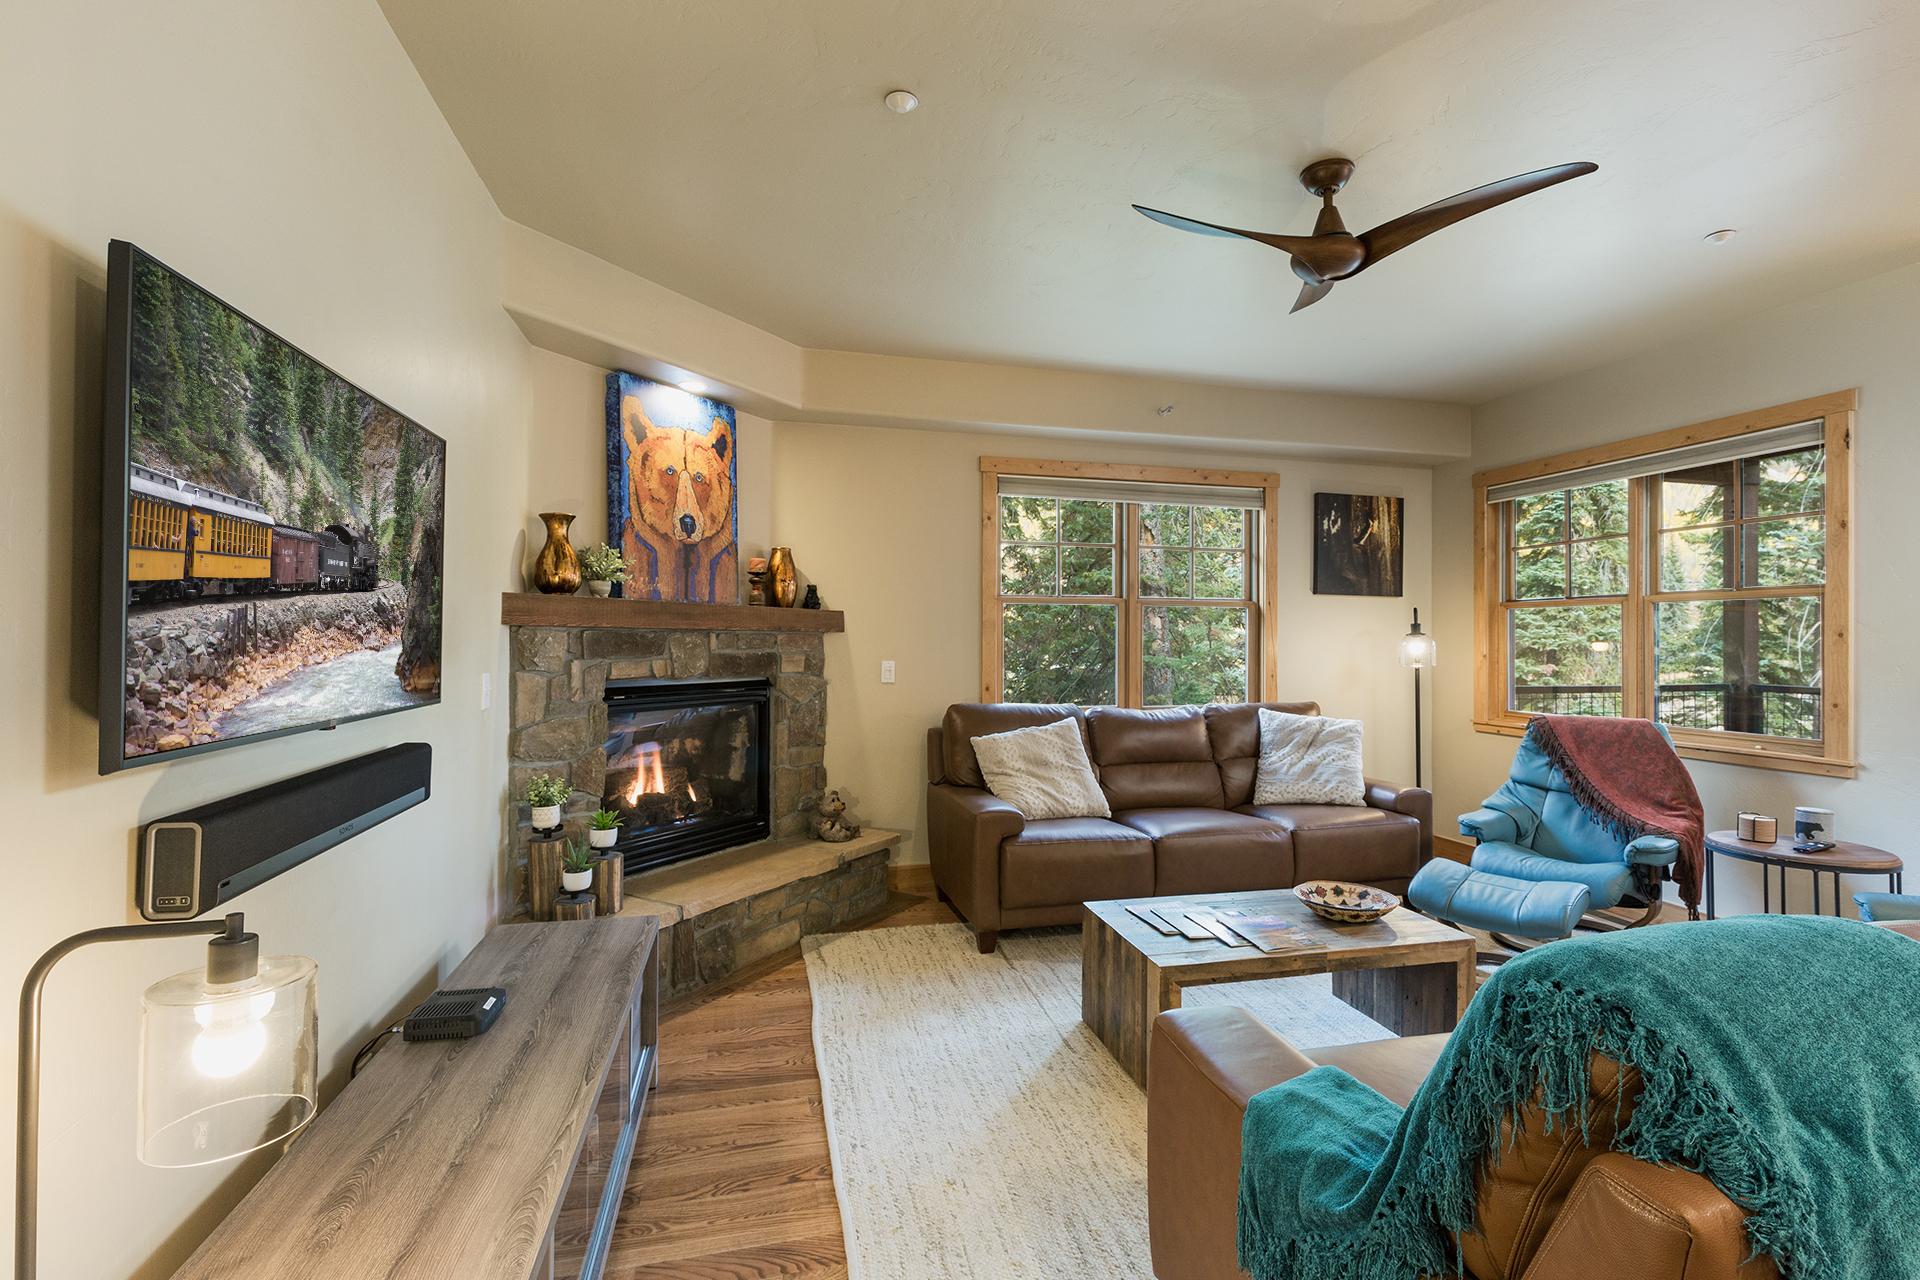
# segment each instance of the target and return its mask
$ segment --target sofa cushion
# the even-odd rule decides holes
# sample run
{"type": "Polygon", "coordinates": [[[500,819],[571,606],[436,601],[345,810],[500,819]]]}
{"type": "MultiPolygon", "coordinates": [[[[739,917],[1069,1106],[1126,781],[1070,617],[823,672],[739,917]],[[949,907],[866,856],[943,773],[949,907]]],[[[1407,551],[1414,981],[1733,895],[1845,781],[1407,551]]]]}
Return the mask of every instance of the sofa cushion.
{"type": "Polygon", "coordinates": [[[1081,723],[1084,737],[1084,711],[1073,705],[997,703],[993,704],[953,704],[945,712],[941,731],[945,781],[953,785],[985,789],[986,785],[971,744],[972,737],[1049,724],[1069,718],[1081,723]]]}
{"type": "Polygon", "coordinates": [[[1261,746],[1253,799],[1256,804],[1286,804],[1301,803],[1361,806],[1366,803],[1366,785],[1362,760],[1362,724],[1357,720],[1294,715],[1262,708],[1259,712],[1261,746]]]}
{"type": "Polygon", "coordinates": [[[1224,807],[1204,714],[1196,707],[1140,709],[1102,707],[1089,710],[1086,719],[1092,757],[1113,810],[1170,807],[1224,807]]]}
{"type": "Polygon", "coordinates": [[[1291,834],[1296,883],[1319,879],[1356,881],[1394,889],[1413,875],[1420,865],[1420,825],[1415,817],[1367,806],[1305,805],[1243,805],[1236,811],[1265,821],[1291,834]]]}
{"type": "Polygon", "coordinates": [[[1283,828],[1254,816],[1222,809],[1166,807],[1115,812],[1115,820],[1151,836],[1154,843],[1154,893],[1158,895],[1283,888],[1296,884],[1290,838],[1283,828]]]}
{"type": "Polygon", "coordinates": [[[1258,713],[1261,708],[1301,715],[1318,715],[1320,708],[1316,702],[1272,702],[1268,703],[1216,704],[1203,708],[1213,757],[1220,770],[1225,808],[1234,808],[1251,802],[1259,750],[1259,728],[1258,713]]]}
{"type": "Polygon", "coordinates": [[[1061,818],[1029,822],[1021,833],[1004,841],[1001,847],[1001,903],[1008,908],[1055,906],[1070,903],[1152,895],[1153,889],[1153,846],[1148,836],[1132,827],[1100,818],[1061,818]]]}
{"type": "Polygon", "coordinates": [[[1063,719],[1047,724],[974,737],[971,742],[979,766],[992,793],[1014,805],[1027,820],[1110,816],[1109,806],[1088,761],[1079,721],[1063,719]]]}

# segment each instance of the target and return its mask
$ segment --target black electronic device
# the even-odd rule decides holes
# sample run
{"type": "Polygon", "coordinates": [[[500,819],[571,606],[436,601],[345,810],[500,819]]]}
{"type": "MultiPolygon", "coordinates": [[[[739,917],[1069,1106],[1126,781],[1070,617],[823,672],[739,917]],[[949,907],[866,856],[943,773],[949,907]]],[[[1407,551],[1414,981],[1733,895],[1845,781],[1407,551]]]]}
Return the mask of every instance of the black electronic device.
{"type": "Polygon", "coordinates": [[[1796,840],[1793,846],[1794,852],[1804,854],[1816,853],[1830,850],[1835,847],[1835,841],[1820,839],[1825,828],[1816,818],[1807,816],[1804,810],[1796,810],[1796,840]]]}
{"type": "Polygon", "coordinates": [[[503,1009],[507,993],[503,987],[436,990],[404,1020],[402,1031],[403,1039],[410,1041],[427,1041],[471,1038],[484,1032],[493,1024],[503,1009]]]}
{"type": "Polygon", "coordinates": [[[146,920],[190,919],[429,798],[432,750],[426,743],[405,743],[147,823],[142,829],[137,867],[137,904],[146,920]]]}

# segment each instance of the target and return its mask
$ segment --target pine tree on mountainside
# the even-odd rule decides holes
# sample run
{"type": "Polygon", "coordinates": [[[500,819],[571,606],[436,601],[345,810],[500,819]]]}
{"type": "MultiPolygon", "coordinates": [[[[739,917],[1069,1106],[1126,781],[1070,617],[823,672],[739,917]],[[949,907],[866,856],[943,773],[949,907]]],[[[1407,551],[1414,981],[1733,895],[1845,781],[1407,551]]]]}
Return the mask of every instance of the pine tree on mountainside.
{"type": "Polygon", "coordinates": [[[249,430],[255,442],[271,462],[284,469],[294,461],[297,452],[290,350],[277,339],[263,333],[257,348],[249,417],[249,430]]]}
{"type": "Polygon", "coordinates": [[[413,553],[417,520],[418,472],[421,461],[419,443],[414,429],[404,424],[400,427],[394,478],[392,551],[395,580],[403,580],[405,565],[413,553]]]}
{"type": "Polygon", "coordinates": [[[325,456],[324,442],[329,423],[326,412],[327,383],[332,379],[317,363],[308,358],[296,356],[295,361],[296,408],[303,451],[310,456],[325,456]]]}
{"type": "Polygon", "coordinates": [[[180,396],[183,374],[172,275],[141,259],[134,280],[134,307],[142,322],[134,326],[133,364],[140,374],[134,381],[133,412],[136,432],[166,444],[170,452],[186,453],[191,445],[181,410],[180,396]]]}

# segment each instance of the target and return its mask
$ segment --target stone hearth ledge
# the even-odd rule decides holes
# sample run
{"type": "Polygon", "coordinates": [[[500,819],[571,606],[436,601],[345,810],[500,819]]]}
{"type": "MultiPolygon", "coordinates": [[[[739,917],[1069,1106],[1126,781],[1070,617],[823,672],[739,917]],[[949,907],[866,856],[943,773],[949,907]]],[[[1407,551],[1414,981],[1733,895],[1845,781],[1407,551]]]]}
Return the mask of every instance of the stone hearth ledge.
{"type": "Polygon", "coordinates": [[[750,965],[795,950],[802,938],[850,925],[876,915],[889,901],[888,862],[904,833],[870,829],[852,841],[778,840],[741,847],[628,877],[621,917],[654,917],[661,926],[664,992],[669,999],[681,999],[723,981],[750,965]]]}
{"type": "Polygon", "coordinates": [[[870,854],[895,849],[904,837],[904,832],[870,828],[850,841],[836,842],[802,839],[764,841],[702,856],[677,864],[627,876],[622,916],[650,916],[658,919],[662,927],[776,890],[803,879],[825,874],[870,854]]]}

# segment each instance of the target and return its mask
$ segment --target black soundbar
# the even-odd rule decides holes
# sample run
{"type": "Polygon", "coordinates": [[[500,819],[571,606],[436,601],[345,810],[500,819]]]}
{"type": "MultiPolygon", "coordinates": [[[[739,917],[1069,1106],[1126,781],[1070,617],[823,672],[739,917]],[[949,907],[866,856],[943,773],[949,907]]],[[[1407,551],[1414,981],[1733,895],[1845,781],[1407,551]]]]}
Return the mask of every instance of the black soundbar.
{"type": "Polygon", "coordinates": [[[432,748],[426,743],[405,743],[147,823],[142,829],[137,874],[137,896],[140,913],[150,921],[193,918],[429,798],[432,748]]]}

